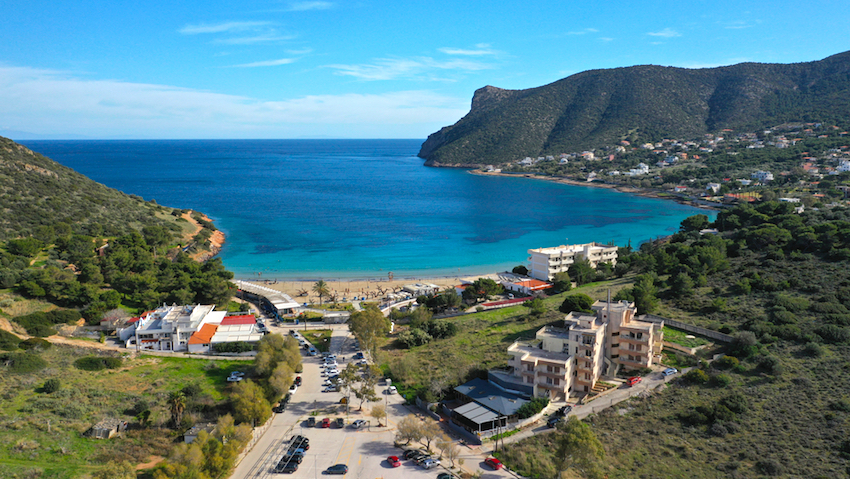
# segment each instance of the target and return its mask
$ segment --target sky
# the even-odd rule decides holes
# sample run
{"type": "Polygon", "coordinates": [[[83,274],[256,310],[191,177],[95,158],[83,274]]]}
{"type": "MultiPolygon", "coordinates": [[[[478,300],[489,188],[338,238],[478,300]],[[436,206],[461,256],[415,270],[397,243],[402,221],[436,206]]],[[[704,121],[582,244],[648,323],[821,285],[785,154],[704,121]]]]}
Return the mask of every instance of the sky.
{"type": "Polygon", "coordinates": [[[512,90],[537,87],[586,70],[650,64],[691,68],[708,68],[744,62],[785,63],[815,61],[850,49],[850,11],[845,0],[835,1],[609,1],[605,2],[436,0],[411,2],[375,0],[236,1],[205,0],[121,2],[107,1],[5,0],[0,35],[0,133],[13,138],[170,139],[423,138],[468,114],[474,90],[489,85],[512,90]]]}

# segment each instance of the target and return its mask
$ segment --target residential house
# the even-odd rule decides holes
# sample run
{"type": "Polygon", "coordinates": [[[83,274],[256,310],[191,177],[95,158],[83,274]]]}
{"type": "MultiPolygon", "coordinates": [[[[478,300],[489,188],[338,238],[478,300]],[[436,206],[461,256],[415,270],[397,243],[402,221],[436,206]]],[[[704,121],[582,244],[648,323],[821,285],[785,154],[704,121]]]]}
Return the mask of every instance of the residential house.
{"type": "Polygon", "coordinates": [[[760,170],[752,173],[751,177],[756,180],[762,183],[764,183],[774,180],[774,175],[770,172],[760,170]]]}
{"type": "Polygon", "coordinates": [[[706,189],[711,191],[715,194],[719,193],[721,186],[720,184],[716,183],[709,183],[706,185],[706,189]]]}
{"type": "Polygon", "coordinates": [[[552,281],[556,273],[567,271],[577,258],[586,258],[594,268],[601,262],[609,262],[614,266],[616,263],[618,247],[614,245],[605,245],[597,243],[589,243],[573,245],[563,245],[555,247],[532,249],[528,250],[530,263],[529,276],[544,281],[552,281]]]}
{"type": "Polygon", "coordinates": [[[528,296],[530,296],[537,292],[540,292],[553,287],[551,283],[535,279],[519,279],[515,280],[504,280],[499,282],[506,290],[519,293],[528,296]]]}

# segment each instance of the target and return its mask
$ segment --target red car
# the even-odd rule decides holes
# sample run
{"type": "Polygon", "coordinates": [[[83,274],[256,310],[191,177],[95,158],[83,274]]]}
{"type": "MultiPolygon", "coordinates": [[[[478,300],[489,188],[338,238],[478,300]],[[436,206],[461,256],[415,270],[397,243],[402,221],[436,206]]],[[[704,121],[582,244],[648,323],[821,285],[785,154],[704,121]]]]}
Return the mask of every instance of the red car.
{"type": "Polygon", "coordinates": [[[637,377],[632,377],[627,380],[627,383],[630,387],[635,385],[640,382],[641,382],[642,378],[643,377],[635,376],[637,377]]]}
{"type": "Polygon", "coordinates": [[[485,464],[486,464],[494,469],[494,470],[498,470],[502,468],[504,466],[503,465],[498,458],[490,457],[485,460],[485,464]]]}
{"type": "Polygon", "coordinates": [[[323,420],[322,418],[321,427],[324,428],[330,428],[331,423],[329,418],[324,418],[323,420]]]}
{"type": "Polygon", "coordinates": [[[388,463],[393,467],[399,467],[401,464],[401,462],[397,456],[389,456],[387,459],[388,463]]]}

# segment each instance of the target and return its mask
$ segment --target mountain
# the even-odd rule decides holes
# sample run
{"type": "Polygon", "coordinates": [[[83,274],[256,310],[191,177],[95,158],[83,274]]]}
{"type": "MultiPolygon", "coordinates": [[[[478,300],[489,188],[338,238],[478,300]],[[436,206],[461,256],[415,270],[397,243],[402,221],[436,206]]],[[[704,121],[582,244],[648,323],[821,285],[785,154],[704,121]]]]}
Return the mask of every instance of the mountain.
{"type": "Polygon", "coordinates": [[[9,139],[0,137],[0,240],[33,234],[38,227],[57,227],[68,228],[76,233],[96,235],[116,236],[150,225],[163,225],[174,231],[180,230],[175,217],[170,215],[172,210],[104,186],[9,139]]]}
{"type": "Polygon", "coordinates": [[[850,109],[850,51],[818,61],[792,64],[744,63],[711,69],[689,69],[648,65],[583,72],[541,87],[523,90],[506,90],[488,86],[475,91],[470,112],[455,124],[430,135],[418,154],[431,166],[466,166],[504,163],[529,156],[554,155],[608,146],[623,140],[651,141],[663,138],[692,138],[723,129],[759,129],[790,121],[847,122],[850,109]]]}

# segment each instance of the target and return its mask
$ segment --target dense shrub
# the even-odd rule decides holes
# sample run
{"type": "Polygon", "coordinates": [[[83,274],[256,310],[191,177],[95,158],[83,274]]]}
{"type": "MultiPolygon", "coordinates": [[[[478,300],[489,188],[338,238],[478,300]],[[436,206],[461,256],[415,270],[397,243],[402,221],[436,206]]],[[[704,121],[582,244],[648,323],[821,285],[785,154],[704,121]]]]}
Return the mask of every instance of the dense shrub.
{"type": "Polygon", "coordinates": [[[11,351],[17,349],[19,344],[22,341],[17,336],[9,332],[4,330],[0,330],[0,350],[11,351]]]}
{"type": "Polygon", "coordinates": [[[258,343],[252,343],[240,341],[232,342],[215,343],[211,345],[211,351],[219,353],[240,353],[252,351],[256,349],[258,343]]]}
{"type": "Polygon", "coordinates": [[[21,349],[27,350],[36,349],[44,350],[48,349],[53,346],[50,342],[42,338],[29,338],[31,339],[24,340],[20,342],[19,347],[21,349]]]}
{"type": "Polygon", "coordinates": [[[101,356],[87,356],[78,359],[74,362],[74,366],[81,370],[96,371],[107,369],[115,369],[121,366],[122,362],[121,358],[101,356]]]}
{"type": "Polygon", "coordinates": [[[731,382],[731,377],[727,374],[718,374],[712,378],[712,384],[717,387],[724,387],[728,386],[731,382]]]}
{"type": "Polygon", "coordinates": [[[56,310],[48,312],[38,312],[23,316],[15,317],[13,320],[26,329],[27,333],[33,336],[43,337],[57,334],[53,326],[57,324],[74,322],[80,319],[80,313],[74,310],[56,310]]]}
{"type": "Polygon", "coordinates": [[[825,324],[815,327],[815,333],[822,338],[825,343],[835,344],[844,343],[850,340],[850,329],[832,324],[825,324]]]}
{"type": "Polygon", "coordinates": [[[682,377],[687,381],[696,384],[702,384],[708,381],[709,377],[707,373],[701,369],[693,369],[686,374],[682,377]]]}
{"type": "Polygon", "coordinates": [[[56,378],[51,378],[46,381],[43,386],[43,391],[48,394],[53,393],[61,389],[61,381],[56,378]]]}
{"type": "Polygon", "coordinates": [[[10,353],[0,354],[0,364],[5,364],[10,372],[19,374],[23,374],[35,372],[45,368],[48,364],[45,360],[35,353],[29,352],[22,352],[18,353],[10,353]]]}
{"type": "Polygon", "coordinates": [[[773,374],[780,374],[782,371],[782,365],[778,358],[774,356],[764,356],[759,360],[758,364],[759,368],[768,373],[773,374]]]}
{"type": "Polygon", "coordinates": [[[411,328],[400,333],[398,337],[398,342],[406,348],[409,348],[426,344],[431,341],[432,337],[424,330],[416,328],[411,328]]]}
{"type": "Polygon", "coordinates": [[[712,362],[712,366],[718,369],[730,369],[734,368],[739,365],[740,361],[736,357],[732,356],[724,356],[712,362]]]}
{"type": "Polygon", "coordinates": [[[532,398],[529,402],[524,404],[517,410],[517,414],[520,419],[525,419],[533,416],[543,410],[548,404],[550,400],[543,398],[532,398]]]}
{"type": "Polygon", "coordinates": [[[591,307],[595,300],[584,294],[578,293],[566,297],[559,308],[559,312],[568,313],[575,311],[580,312],[592,312],[591,307]]]}

